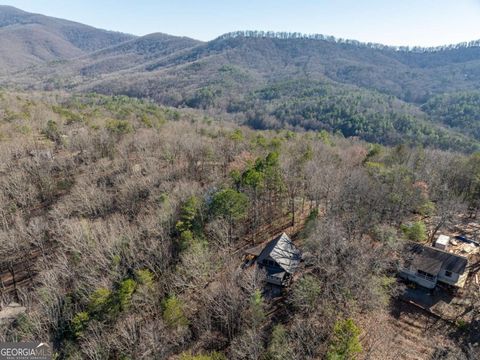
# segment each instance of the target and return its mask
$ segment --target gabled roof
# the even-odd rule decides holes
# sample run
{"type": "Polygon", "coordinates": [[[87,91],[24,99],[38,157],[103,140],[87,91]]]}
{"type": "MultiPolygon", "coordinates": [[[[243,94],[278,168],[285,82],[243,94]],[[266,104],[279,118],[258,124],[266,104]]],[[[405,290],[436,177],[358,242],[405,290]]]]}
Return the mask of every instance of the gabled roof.
{"type": "Polygon", "coordinates": [[[295,272],[300,262],[301,258],[301,254],[300,250],[296,247],[288,236],[284,232],[282,234],[268,243],[262,251],[259,256],[257,260],[260,264],[265,259],[269,257],[273,259],[279,266],[287,272],[291,274],[295,272]]]}
{"type": "Polygon", "coordinates": [[[406,261],[418,269],[433,275],[438,275],[442,269],[459,274],[464,274],[468,261],[466,258],[455,254],[443,251],[439,249],[418,244],[409,244],[407,248],[409,252],[409,257],[406,261]]]}

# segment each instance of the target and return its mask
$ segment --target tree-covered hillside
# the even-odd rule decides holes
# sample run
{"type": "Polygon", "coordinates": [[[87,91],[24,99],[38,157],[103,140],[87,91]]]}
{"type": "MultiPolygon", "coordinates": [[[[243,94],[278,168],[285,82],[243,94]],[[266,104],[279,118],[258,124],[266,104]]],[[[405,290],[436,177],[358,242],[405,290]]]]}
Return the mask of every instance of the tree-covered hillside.
{"type": "Polygon", "coordinates": [[[476,91],[469,92],[449,93],[433,97],[421,107],[433,120],[448,126],[462,133],[472,135],[475,139],[480,139],[480,93],[476,91]]]}
{"type": "MultiPolygon", "coordinates": [[[[478,149],[476,124],[466,129],[465,116],[472,120],[476,116],[459,114],[454,108],[459,106],[471,112],[475,106],[475,95],[469,96],[480,87],[480,43],[475,42],[435,48],[397,48],[317,35],[249,31],[226,34],[208,42],[160,34],[152,34],[142,37],[124,37],[77,24],[23,12],[8,7],[0,9],[4,25],[1,29],[7,32],[17,29],[13,24],[20,22],[37,26],[69,43],[73,53],[35,60],[35,66],[25,68],[23,60],[10,59],[23,69],[0,77],[0,84],[6,87],[42,90],[65,90],[75,93],[95,92],[110,95],[124,95],[149,99],[166,106],[198,108],[233,118],[241,123],[263,128],[277,129],[283,127],[309,129],[323,129],[388,145],[406,143],[470,152],[478,149]],[[78,38],[91,39],[86,47],[78,38]],[[461,105],[451,103],[457,99],[461,105]],[[66,33],[61,31],[72,28],[66,33]]],[[[52,53],[41,40],[34,43],[43,49],[34,53],[52,53]]],[[[0,33],[0,41],[18,41],[0,33]]],[[[36,33],[22,27],[32,38],[36,33]]],[[[6,52],[6,56],[15,56],[16,52],[6,52]]],[[[49,40],[49,44],[60,44],[59,41],[49,40]]]]}
{"type": "Polygon", "coordinates": [[[190,72],[204,70],[208,80],[209,72],[214,66],[219,67],[226,64],[238,67],[251,72],[257,80],[268,81],[290,78],[305,77],[314,80],[323,80],[328,79],[336,83],[348,84],[392,95],[409,102],[420,103],[424,102],[433,94],[463,90],[475,89],[479,83],[479,70],[478,46],[449,48],[435,50],[415,51],[371,47],[355,43],[345,43],[324,39],[233,36],[219,38],[145,65],[144,70],[159,74],[170,73],[170,69],[189,64],[196,64],[190,72]]]}
{"type": "Polygon", "coordinates": [[[391,96],[387,96],[377,92],[363,90],[345,86],[333,86],[327,83],[315,82],[308,80],[299,80],[277,83],[253,92],[240,101],[232,101],[229,105],[227,111],[244,115],[245,123],[255,128],[264,129],[274,128],[279,129],[283,128],[317,130],[325,130],[329,132],[337,132],[347,137],[357,136],[371,142],[383,143],[392,145],[402,143],[414,145],[430,146],[456,149],[462,151],[474,151],[478,148],[476,142],[439,126],[429,123],[427,115],[414,106],[403,102],[391,96]]]}
{"type": "MultiPolygon", "coordinates": [[[[474,88],[477,84],[474,56],[478,45],[442,49],[406,50],[348,42],[341,42],[326,38],[306,38],[290,36],[238,36],[228,35],[206,43],[194,43],[187,39],[152,37],[132,41],[128,44],[114,47],[79,60],[32,70],[25,84],[32,82],[31,77],[37,77],[36,87],[50,89],[69,89],[73,91],[93,91],[110,95],[119,94],[149,98],[161,104],[172,106],[205,109],[212,113],[228,113],[239,122],[263,129],[291,128],[322,129],[385,144],[411,143],[469,152],[477,149],[477,136],[469,131],[442,121],[430,109],[434,94],[474,88]],[[459,61],[465,56],[466,64],[459,61]],[[135,65],[128,65],[135,58],[135,65]]],[[[21,76],[12,83],[22,80],[21,76]]]]}
{"type": "MultiPolygon", "coordinates": [[[[391,47],[317,35],[248,31],[226,34],[208,42],[156,33],[140,37],[101,30],[0,5],[0,342],[39,341],[53,344],[53,359],[131,360],[136,359],[205,360],[396,360],[400,359],[471,360],[480,358],[480,298],[478,290],[480,251],[476,245],[480,205],[480,41],[431,49],[391,47]],[[428,293],[397,276],[402,265],[412,260],[408,248],[432,245],[440,232],[459,238],[450,245],[470,262],[463,272],[470,272],[461,291],[439,287],[428,293]],[[420,308],[410,300],[426,302],[420,308]]],[[[419,269],[418,275],[437,282],[437,277],[419,269]]]]}
{"type": "MultiPolygon", "coordinates": [[[[405,347],[399,340],[396,298],[404,289],[395,279],[395,269],[407,240],[423,241],[438,222],[446,223],[468,207],[472,215],[479,209],[479,157],[405,146],[389,148],[318,131],[303,132],[251,130],[202,111],[166,108],[144,100],[87,94],[0,92],[0,311],[14,300],[26,307],[13,317],[0,318],[0,341],[50,341],[57,359],[179,359],[184,360],[255,359],[397,359],[407,354],[418,357],[474,359],[478,351],[472,344],[478,341],[478,298],[474,293],[466,295],[469,307],[457,326],[435,319],[437,334],[433,343],[429,332],[415,333],[415,347],[405,347]],[[285,230],[304,256],[290,286],[277,293],[265,291],[265,274],[245,265],[243,250],[266,242],[285,230]]],[[[275,99],[272,91],[263,94],[275,99]]],[[[413,338],[408,332],[403,340],[413,338]]]]}
{"type": "Polygon", "coordinates": [[[76,58],[90,53],[97,50],[106,48],[135,38],[135,36],[98,29],[78,23],[61,19],[26,12],[10,6],[0,5],[0,49],[0,74],[10,74],[16,71],[23,70],[28,67],[43,64],[52,61],[59,61],[76,58]]]}

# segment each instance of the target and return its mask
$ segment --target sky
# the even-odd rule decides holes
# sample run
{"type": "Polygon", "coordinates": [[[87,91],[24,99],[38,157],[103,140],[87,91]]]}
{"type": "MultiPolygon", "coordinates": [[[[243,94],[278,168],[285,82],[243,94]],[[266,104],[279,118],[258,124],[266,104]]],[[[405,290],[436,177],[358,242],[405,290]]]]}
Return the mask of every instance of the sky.
{"type": "Polygon", "coordinates": [[[389,45],[430,46],[442,45],[480,39],[480,0],[168,0],[0,0],[1,4],[14,6],[24,10],[76,21],[100,28],[140,35],[156,32],[192,37],[201,40],[210,40],[224,33],[237,30],[264,30],[298,32],[310,34],[315,33],[389,45]]]}

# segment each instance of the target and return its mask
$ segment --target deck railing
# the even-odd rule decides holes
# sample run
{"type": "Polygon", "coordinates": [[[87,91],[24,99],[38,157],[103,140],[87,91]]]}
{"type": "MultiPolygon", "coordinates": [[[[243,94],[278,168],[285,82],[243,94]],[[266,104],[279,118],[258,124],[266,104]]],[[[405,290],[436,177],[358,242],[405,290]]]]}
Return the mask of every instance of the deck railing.
{"type": "Polygon", "coordinates": [[[415,276],[423,279],[430,282],[435,283],[436,279],[437,278],[431,275],[425,274],[424,274],[416,272],[417,273],[414,273],[415,276]]]}
{"type": "Polygon", "coordinates": [[[416,271],[412,271],[411,269],[407,268],[400,268],[399,271],[409,275],[412,276],[428,281],[432,283],[435,283],[437,279],[436,278],[436,277],[431,275],[425,274],[420,273],[416,271]]]}

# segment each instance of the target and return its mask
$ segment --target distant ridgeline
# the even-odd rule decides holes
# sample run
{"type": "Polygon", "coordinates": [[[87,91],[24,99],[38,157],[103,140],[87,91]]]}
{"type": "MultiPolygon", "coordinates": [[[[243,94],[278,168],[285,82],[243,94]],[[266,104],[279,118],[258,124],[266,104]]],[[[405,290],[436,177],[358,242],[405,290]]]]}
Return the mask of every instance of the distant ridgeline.
{"type": "Polygon", "coordinates": [[[407,52],[423,53],[430,52],[436,52],[476,47],[480,47],[480,39],[472,41],[434,47],[404,46],[392,46],[370,42],[366,43],[356,40],[337,38],[333,36],[318,34],[307,34],[296,32],[285,32],[263,31],[246,30],[242,31],[237,31],[224,34],[214,40],[222,40],[242,37],[247,38],[267,38],[287,40],[290,39],[301,39],[326,41],[338,44],[344,44],[381,50],[389,50],[407,52]]]}

